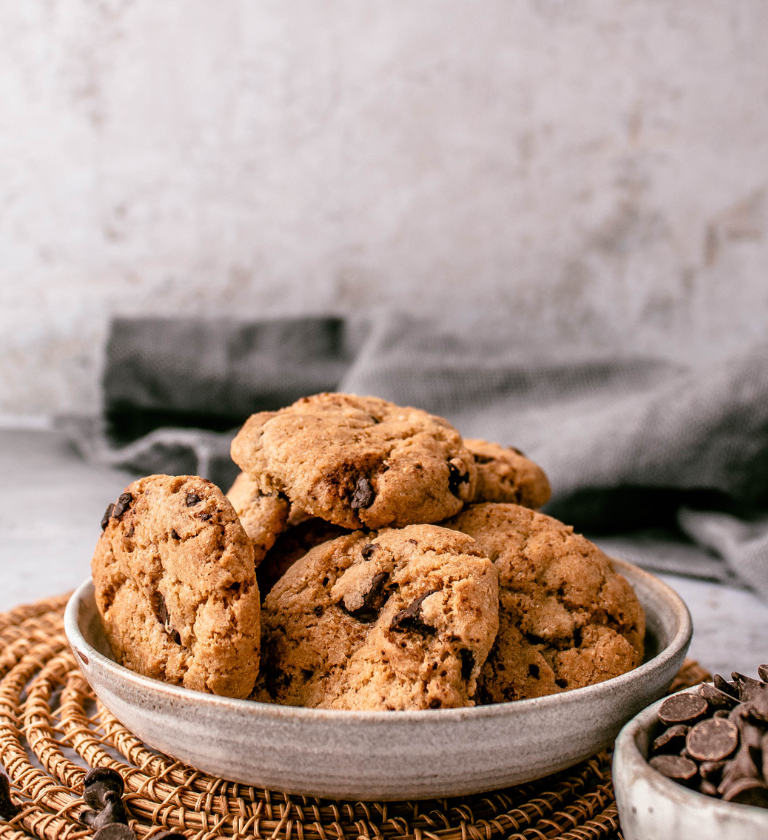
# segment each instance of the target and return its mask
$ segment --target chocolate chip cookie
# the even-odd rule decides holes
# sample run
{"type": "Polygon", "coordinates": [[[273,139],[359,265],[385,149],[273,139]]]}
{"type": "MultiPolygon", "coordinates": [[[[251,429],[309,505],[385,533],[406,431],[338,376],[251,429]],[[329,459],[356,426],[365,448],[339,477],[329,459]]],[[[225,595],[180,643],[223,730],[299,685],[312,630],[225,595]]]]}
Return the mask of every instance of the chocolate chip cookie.
{"type": "Polygon", "coordinates": [[[498,637],[481,673],[478,692],[484,702],[500,702],[544,695],[597,683],[635,668],[642,661],[645,624],[644,613],[628,581],[614,571],[609,560],[596,546],[559,521],[517,505],[488,503],[471,506],[444,524],[472,536],[495,565],[499,574],[500,609],[498,637]]]}
{"type": "Polygon", "coordinates": [[[471,537],[433,525],[417,525],[371,533],[352,533],[314,548],[288,570],[265,599],[263,610],[263,665],[254,699],[319,708],[381,710],[444,708],[473,705],[478,676],[495,639],[498,623],[498,589],[496,569],[471,537]]]}
{"type": "Polygon", "coordinates": [[[266,493],[281,492],[304,511],[346,528],[397,526],[435,522],[457,513],[475,495],[476,475],[475,460],[463,444],[460,434],[445,420],[414,408],[402,408],[377,398],[325,393],[303,399],[277,412],[264,412],[251,416],[232,443],[232,458],[266,493]]]}
{"type": "Polygon", "coordinates": [[[121,664],[145,675],[204,692],[242,698],[250,694],[258,672],[260,639],[260,603],[251,544],[231,504],[214,484],[199,477],[154,475],[133,482],[106,511],[92,563],[97,605],[115,658],[121,664]]]}
{"type": "Polygon", "coordinates": [[[474,457],[478,475],[477,486],[473,501],[477,503],[486,502],[507,502],[517,504],[530,508],[538,508],[550,501],[551,489],[547,476],[539,466],[513,447],[506,447],[478,439],[464,439],[464,444],[474,457]]]}
{"type": "Polygon", "coordinates": [[[286,528],[290,512],[290,503],[286,497],[279,493],[263,494],[256,483],[244,473],[240,473],[226,495],[233,506],[254,548],[254,561],[257,567],[272,547],[280,533],[286,528]]]}

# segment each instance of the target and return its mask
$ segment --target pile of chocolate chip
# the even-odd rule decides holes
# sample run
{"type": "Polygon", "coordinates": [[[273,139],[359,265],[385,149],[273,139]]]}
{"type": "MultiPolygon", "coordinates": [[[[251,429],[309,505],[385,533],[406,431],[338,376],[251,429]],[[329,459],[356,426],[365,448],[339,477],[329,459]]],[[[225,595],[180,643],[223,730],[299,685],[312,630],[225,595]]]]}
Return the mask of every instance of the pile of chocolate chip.
{"type": "Polygon", "coordinates": [[[731,682],[716,674],[712,684],[707,683],[700,686],[697,693],[679,693],[665,700],[660,707],[658,717],[665,729],[652,743],[650,765],[669,778],[704,794],[737,803],[747,804],[768,809],[768,663],[758,667],[759,681],[734,672],[731,682]]]}

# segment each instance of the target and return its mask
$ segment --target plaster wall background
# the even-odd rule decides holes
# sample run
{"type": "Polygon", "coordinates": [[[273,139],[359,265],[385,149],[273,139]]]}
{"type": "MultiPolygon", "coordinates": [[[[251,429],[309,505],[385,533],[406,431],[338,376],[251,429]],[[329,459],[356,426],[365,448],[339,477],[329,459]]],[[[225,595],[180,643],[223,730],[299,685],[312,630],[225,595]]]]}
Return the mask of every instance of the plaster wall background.
{"type": "Polygon", "coordinates": [[[689,358],[715,358],[768,335],[768,5],[761,0],[522,0],[383,2],[379,0],[162,0],[0,0],[0,414],[13,415],[92,410],[98,405],[98,375],[108,318],[113,314],[229,314],[244,317],[362,311],[382,303],[447,317],[491,311],[531,343],[561,341],[689,358]]]}

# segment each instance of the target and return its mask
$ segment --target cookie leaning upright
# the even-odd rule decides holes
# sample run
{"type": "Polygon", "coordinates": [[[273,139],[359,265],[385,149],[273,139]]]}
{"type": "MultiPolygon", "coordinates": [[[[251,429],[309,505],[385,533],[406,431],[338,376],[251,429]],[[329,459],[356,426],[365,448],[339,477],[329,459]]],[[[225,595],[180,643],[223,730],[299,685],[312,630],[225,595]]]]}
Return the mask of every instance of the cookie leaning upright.
{"type": "Polygon", "coordinates": [[[115,505],[110,505],[102,522],[103,530],[91,562],[97,606],[115,658],[121,664],[144,675],[205,692],[234,697],[246,697],[252,689],[258,672],[260,639],[260,599],[255,574],[253,548],[231,504],[214,484],[199,477],[154,475],[139,480],[128,486],[115,505]]]}
{"type": "Polygon", "coordinates": [[[347,528],[397,526],[436,522],[456,513],[475,496],[476,466],[458,431],[445,420],[418,409],[398,406],[377,398],[325,393],[302,399],[278,412],[264,412],[251,416],[232,443],[232,459],[267,493],[282,492],[303,511],[347,528]]]}

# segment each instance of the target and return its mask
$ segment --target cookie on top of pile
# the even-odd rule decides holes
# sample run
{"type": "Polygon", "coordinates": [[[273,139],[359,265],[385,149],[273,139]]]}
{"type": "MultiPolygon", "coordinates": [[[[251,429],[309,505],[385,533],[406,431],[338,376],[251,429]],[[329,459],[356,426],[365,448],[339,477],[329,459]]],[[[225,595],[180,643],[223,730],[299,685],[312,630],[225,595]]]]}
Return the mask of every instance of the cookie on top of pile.
{"type": "Polygon", "coordinates": [[[199,690],[267,702],[318,708],[372,710],[438,709],[508,701],[550,694],[599,682],[632,669],[642,662],[645,618],[634,591],[598,548],[562,523],[535,511],[549,500],[550,488],[545,472],[516,449],[465,438],[443,418],[371,397],[324,393],[302,399],[281,411],[253,414],[232,442],[232,456],[242,472],[226,495],[200,477],[151,476],[133,483],[106,512],[92,565],[98,605],[116,660],[141,673],[199,690]]]}

